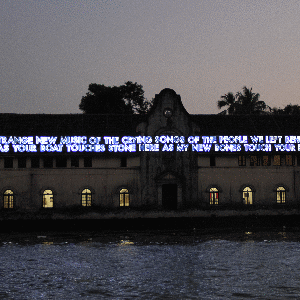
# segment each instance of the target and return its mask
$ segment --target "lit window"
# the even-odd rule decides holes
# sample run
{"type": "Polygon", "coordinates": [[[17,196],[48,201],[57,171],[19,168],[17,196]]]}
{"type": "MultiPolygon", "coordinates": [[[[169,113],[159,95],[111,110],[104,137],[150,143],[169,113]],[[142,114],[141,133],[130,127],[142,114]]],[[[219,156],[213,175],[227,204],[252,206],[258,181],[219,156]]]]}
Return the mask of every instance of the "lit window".
{"type": "Polygon", "coordinates": [[[281,159],[280,155],[274,155],[274,160],[273,165],[278,166],[282,165],[281,164],[281,159]]]}
{"type": "Polygon", "coordinates": [[[260,166],[260,157],[256,156],[250,156],[250,166],[260,166]]]}
{"type": "Polygon", "coordinates": [[[293,155],[286,155],[286,160],[285,161],[287,166],[293,166],[294,164],[294,162],[293,155]]]}
{"type": "Polygon", "coordinates": [[[238,162],[239,166],[246,166],[246,156],[242,155],[241,154],[238,158],[238,162]]]}
{"type": "Polygon", "coordinates": [[[53,206],[53,192],[50,190],[45,190],[43,193],[43,207],[46,208],[52,208],[53,206]]]}
{"type": "Polygon", "coordinates": [[[129,197],[130,199],[129,191],[126,189],[121,189],[120,192],[120,206],[124,207],[125,206],[129,206],[129,197]]]}
{"type": "Polygon", "coordinates": [[[243,203],[247,205],[249,205],[253,204],[253,196],[252,189],[249,187],[245,187],[243,190],[243,203]]]}
{"type": "Polygon", "coordinates": [[[270,156],[266,155],[262,157],[262,166],[270,166],[271,164],[270,156]]]}
{"type": "Polygon", "coordinates": [[[219,197],[219,193],[217,188],[210,188],[210,205],[218,205],[219,197]]]}
{"type": "Polygon", "coordinates": [[[276,192],[277,196],[277,203],[280,204],[284,204],[286,199],[286,191],[284,187],[278,187],[276,192]]]}
{"type": "Polygon", "coordinates": [[[11,190],[6,190],[4,193],[4,208],[13,208],[13,191],[11,190]]]}
{"type": "Polygon", "coordinates": [[[91,190],[89,189],[84,189],[82,192],[81,196],[82,206],[91,206],[92,194],[91,190]]]}

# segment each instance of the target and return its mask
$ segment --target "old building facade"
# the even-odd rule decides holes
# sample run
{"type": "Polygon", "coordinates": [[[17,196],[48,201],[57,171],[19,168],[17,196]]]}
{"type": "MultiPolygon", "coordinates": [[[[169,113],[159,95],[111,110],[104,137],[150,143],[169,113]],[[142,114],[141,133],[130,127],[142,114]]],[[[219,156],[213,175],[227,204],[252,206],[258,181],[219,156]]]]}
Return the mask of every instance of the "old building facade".
{"type": "Polygon", "coordinates": [[[36,211],[51,209],[91,208],[104,209],[124,209],[128,208],[169,210],[217,208],[226,207],[230,208],[259,206],[263,207],[286,206],[297,207],[299,202],[300,160],[297,155],[300,142],[299,117],[273,116],[190,115],[184,108],[180,96],[170,89],[163,89],[155,98],[153,107],[147,116],[65,115],[28,115],[0,114],[1,124],[0,148],[1,152],[0,167],[1,172],[0,183],[1,196],[0,205],[3,210],[36,211]]]}

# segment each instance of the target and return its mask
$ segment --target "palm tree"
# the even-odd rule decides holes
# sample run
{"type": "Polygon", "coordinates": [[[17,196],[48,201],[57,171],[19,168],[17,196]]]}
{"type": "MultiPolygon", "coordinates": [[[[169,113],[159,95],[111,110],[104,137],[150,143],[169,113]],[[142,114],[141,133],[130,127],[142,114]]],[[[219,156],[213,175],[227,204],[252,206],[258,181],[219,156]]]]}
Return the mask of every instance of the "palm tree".
{"type": "Polygon", "coordinates": [[[220,97],[222,98],[218,102],[218,108],[220,109],[225,106],[229,106],[225,112],[226,113],[231,115],[252,114],[259,114],[266,113],[266,109],[269,108],[264,101],[259,100],[260,94],[252,92],[252,88],[248,89],[245,85],[242,92],[238,92],[235,96],[232,92],[230,92],[220,97]]]}
{"type": "Polygon", "coordinates": [[[243,88],[243,92],[238,92],[236,96],[238,104],[237,114],[261,114],[265,112],[267,107],[266,103],[263,101],[259,100],[260,94],[252,92],[252,88],[248,89],[245,85],[243,88]]]}
{"type": "Polygon", "coordinates": [[[224,112],[228,114],[235,114],[237,105],[236,97],[234,96],[232,92],[228,92],[228,93],[222,96],[221,95],[221,100],[219,100],[217,104],[219,109],[220,109],[223,107],[228,106],[228,107],[224,112]]]}

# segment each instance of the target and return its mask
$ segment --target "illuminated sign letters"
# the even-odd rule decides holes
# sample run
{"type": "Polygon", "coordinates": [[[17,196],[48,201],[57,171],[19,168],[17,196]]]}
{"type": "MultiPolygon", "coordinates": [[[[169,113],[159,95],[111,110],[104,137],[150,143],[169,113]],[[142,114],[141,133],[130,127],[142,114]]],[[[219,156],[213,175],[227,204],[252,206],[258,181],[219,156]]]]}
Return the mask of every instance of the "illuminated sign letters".
{"type": "Polygon", "coordinates": [[[156,136],[105,136],[101,137],[97,136],[0,136],[0,152],[5,153],[11,152],[18,153],[60,153],[64,152],[69,153],[86,153],[90,152],[103,153],[116,153],[155,152],[187,152],[189,151],[201,153],[218,152],[278,152],[300,152],[300,136],[288,136],[278,135],[258,136],[254,135],[247,136],[243,135],[239,136],[187,136],[158,135],[156,136]]]}

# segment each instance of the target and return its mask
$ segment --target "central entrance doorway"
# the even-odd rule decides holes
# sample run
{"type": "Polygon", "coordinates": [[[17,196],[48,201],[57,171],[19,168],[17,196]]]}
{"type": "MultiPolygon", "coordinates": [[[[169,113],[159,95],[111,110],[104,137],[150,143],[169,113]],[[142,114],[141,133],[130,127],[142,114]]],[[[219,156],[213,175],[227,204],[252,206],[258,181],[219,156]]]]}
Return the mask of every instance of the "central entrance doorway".
{"type": "Polygon", "coordinates": [[[163,184],[162,187],[162,205],[163,209],[170,210],[176,210],[177,208],[177,184],[163,184]]]}

